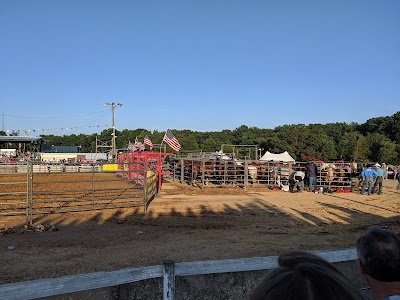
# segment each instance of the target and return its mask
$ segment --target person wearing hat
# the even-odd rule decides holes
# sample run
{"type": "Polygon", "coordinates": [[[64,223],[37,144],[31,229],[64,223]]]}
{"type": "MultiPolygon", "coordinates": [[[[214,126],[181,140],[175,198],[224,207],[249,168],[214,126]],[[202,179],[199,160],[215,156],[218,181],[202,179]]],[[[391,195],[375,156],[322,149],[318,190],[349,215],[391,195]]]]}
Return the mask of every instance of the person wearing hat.
{"type": "Polygon", "coordinates": [[[379,187],[379,189],[377,193],[379,196],[382,192],[382,187],[383,179],[386,174],[386,172],[381,166],[379,163],[376,163],[375,166],[375,172],[377,173],[377,177],[376,177],[372,193],[374,193],[376,192],[378,187],[379,187]]]}

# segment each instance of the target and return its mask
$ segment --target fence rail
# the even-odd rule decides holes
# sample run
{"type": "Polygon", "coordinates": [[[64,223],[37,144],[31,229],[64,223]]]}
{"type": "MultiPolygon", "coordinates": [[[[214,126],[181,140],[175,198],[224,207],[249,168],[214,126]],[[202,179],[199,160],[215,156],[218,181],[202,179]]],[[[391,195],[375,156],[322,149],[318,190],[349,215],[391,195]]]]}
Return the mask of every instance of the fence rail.
{"type": "MultiPolygon", "coordinates": [[[[4,300],[19,300],[53,296],[58,295],[120,285],[155,278],[163,278],[163,299],[174,300],[175,288],[174,282],[176,276],[190,276],[223,273],[240,272],[271,269],[277,267],[277,256],[270,256],[268,257],[262,257],[191,262],[175,263],[171,261],[167,261],[162,265],[137,268],[128,268],[112,272],[102,272],[70,276],[52,279],[36,280],[32,281],[0,285],[0,298],[4,300]]],[[[339,262],[351,261],[356,259],[356,250],[352,249],[324,250],[310,251],[332,263],[339,262]]]]}
{"type": "Polygon", "coordinates": [[[150,202],[157,196],[157,177],[152,169],[145,163],[130,163],[135,165],[134,171],[129,170],[103,171],[101,166],[96,165],[80,167],[68,170],[62,166],[49,164],[45,166],[39,166],[32,163],[18,166],[17,171],[12,173],[8,172],[12,167],[5,165],[0,166],[0,215],[18,215],[25,214],[27,218],[26,223],[32,225],[34,215],[66,212],[115,208],[138,207],[142,206],[145,212],[150,202]],[[133,180],[125,177],[127,173],[133,180]]]}
{"type": "MultiPolygon", "coordinates": [[[[306,163],[302,162],[267,162],[252,160],[224,160],[208,159],[186,158],[174,158],[169,161],[168,170],[173,180],[178,180],[182,183],[186,183],[204,188],[233,186],[246,187],[266,186],[271,187],[280,187],[289,185],[289,180],[294,171],[303,171],[306,175],[304,184],[308,185],[308,175],[306,171],[306,163]]],[[[351,189],[358,184],[358,174],[356,170],[352,168],[350,163],[336,162],[334,166],[331,164],[316,163],[318,170],[317,181],[317,185],[327,190],[333,191],[341,189],[351,189]]]]}

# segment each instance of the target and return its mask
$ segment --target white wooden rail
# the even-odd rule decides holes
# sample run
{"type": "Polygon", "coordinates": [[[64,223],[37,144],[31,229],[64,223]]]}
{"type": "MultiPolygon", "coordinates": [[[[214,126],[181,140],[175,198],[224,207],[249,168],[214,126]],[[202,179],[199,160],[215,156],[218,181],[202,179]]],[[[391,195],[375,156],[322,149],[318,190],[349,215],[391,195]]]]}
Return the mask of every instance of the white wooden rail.
{"type": "MultiPolygon", "coordinates": [[[[0,299],[7,300],[18,300],[38,298],[64,294],[114,286],[155,278],[163,278],[163,294],[165,300],[173,300],[175,296],[175,277],[180,276],[203,275],[208,274],[263,270],[271,269],[277,267],[277,256],[270,256],[268,257],[261,257],[207,261],[200,261],[180,263],[175,263],[171,261],[167,261],[162,265],[137,268],[128,268],[112,272],[100,272],[78,275],[67,276],[53,279],[47,279],[22,282],[0,285],[0,299]]],[[[356,260],[356,250],[352,248],[349,249],[309,251],[332,263],[356,260]]]]}

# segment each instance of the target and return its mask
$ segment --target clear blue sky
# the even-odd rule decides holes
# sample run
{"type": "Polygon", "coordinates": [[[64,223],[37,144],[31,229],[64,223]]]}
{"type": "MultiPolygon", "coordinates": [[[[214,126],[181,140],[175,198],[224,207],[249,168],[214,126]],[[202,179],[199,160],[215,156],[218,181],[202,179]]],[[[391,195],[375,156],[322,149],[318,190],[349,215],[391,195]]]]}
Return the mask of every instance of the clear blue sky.
{"type": "Polygon", "coordinates": [[[373,117],[390,116],[400,110],[400,0],[333,0],[329,1],[267,0],[138,1],[130,0],[59,0],[0,0],[0,76],[1,130],[27,130],[32,135],[43,129],[39,134],[89,134],[109,128],[111,123],[111,109],[103,107],[105,102],[118,102],[125,106],[114,109],[116,130],[143,128],[150,130],[183,129],[207,131],[233,130],[241,125],[271,129],[284,124],[300,124],[344,122],[364,122],[373,117]]]}

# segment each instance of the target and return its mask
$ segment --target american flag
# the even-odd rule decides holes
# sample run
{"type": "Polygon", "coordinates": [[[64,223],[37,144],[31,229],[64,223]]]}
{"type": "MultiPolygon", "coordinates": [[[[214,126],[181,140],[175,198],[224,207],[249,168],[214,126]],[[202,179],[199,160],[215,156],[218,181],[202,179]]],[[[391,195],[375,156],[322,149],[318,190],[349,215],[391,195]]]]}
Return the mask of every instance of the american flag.
{"type": "Polygon", "coordinates": [[[180,151],[181,146],[179,142],[175,137],[172,132],[168,129],[167,130],[164,136],[163,141],[167,144],[174,150],[178,152],[180,151]]]}
{"type": "Polygon", "coordinates": [[[144,138],[144,145],[148,145],[151,151],[153,148],[153,144],[149,138],[147,134],[146,134],[144,138]]]}
{"type": "Polygon", "coordinates": [[[128,147],[128,149],[132,152],[134,152],[136,150],[135,145],[129,142],[128,147]]]}
{"type": "Polygon", "coordinates": [[[128,147],[128,149],[132,152],[137,151],[141,151],[145,150],[145,147],[143,143],[139,142],[137,138],[135,138],[135,142],[133,143],[129,142],[128,147]]]}
{"type": "Polygon", "coordinates": [[[138,140],[136,136],[135,141],[135,143],[134,144],[138,151],[142,151],[145,150],[145,145],[138,140]]]}

